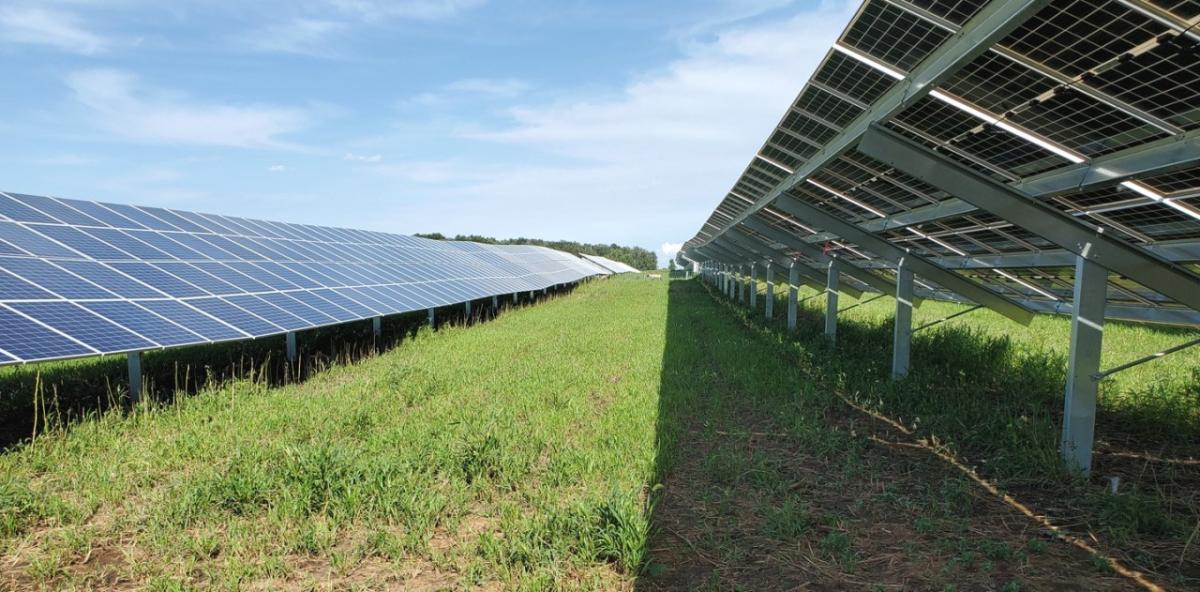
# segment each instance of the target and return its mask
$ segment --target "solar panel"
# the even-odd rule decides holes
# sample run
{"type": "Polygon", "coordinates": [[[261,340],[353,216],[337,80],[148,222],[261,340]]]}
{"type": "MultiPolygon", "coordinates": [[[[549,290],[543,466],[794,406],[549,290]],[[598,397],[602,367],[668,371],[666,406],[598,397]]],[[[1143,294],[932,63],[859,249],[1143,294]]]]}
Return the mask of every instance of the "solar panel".
{"type": "Polygon", "coordinates": [[[580,258],[544,247],[489,245],[430,240],[385,233],[245,219],[164,209],[0,192],[0,364],[40,361],[259,337],[459,303],[474,299],[545,288],[606,273],[580,258]]]}
{"type": "MultiPolygon", "coordinates": [[[[779,205],[791,199],[826,212],[937,264],[998,296],[995,302],[1038,311],[1071,299],[1073,261],[1045,255],[1065,249],[1051,238],[1027,230],[1027,220],[998,217],[864,153],[859,144],[871,125],[882,126],[933,154],[1021,191],[1080,222],[1147,254],[1169,253],[1162,265],[1181,278],[1194,278],[1199,249],[1162,249],[1200,243],[1200,39],[1194,2],[1135,2],[1112,0],[1052,0],[1048,2],[915,2],[911,0],[867,0],[731,189],[684,251],[695,261],[713,260],[711,248],[728,242],[724,235],[753,221],[785,234],[774,239],[749,229],[750,237],[817,267],[822,263],[803,257],[794,243],[805,242],[859,267],[886,274],[896,263],[779,205]],[[694,250],[710,246],[708,257],[694,250]]],[[[1109,276],[1110,316],[1148,321],[1200,324],[1196,307],[1116,272],[1109,276]]],[[[936,279],[925,277],[923,295],[962,298],[936,279]]]]}
{"type": "Polygon", "coordinates": [[[618,274],[625,273],[638,273],[640,270],[621,262],[612,260],[608,258],[596,255],[592,255],[582,254],[581,256],[596,265],[612,273],[618,274]]]}

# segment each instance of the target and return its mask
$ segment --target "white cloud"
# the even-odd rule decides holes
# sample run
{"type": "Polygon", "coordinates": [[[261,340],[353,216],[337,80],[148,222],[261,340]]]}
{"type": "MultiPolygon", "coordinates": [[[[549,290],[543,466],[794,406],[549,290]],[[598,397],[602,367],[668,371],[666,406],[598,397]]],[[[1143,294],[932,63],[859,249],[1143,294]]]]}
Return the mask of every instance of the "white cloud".
{"type": "Polygon", "coordinates": [[[393,18],[421,20],[440,20],[454,17],[465,11],[485,4],[486,0],[328,0],[329,5],[341,11],[369,21],[378,21],[393,18]]]}
{"type": "Polygon", "coordinates": [[[64,154],[59,154],[31,160],[35,164],[43,166],[64,167],[74,167],[91,165],[95,163],[95,159],[91,157],[75,154],[68,153],[64,154]]]}
{"type": "Polygon", "coordinates": [[[380,163],[383,159],[382,154],[366,155],[360,155],[352,153],[346,153],[343,158],[343,160],[367,163],[380,163]]]}
{"type": "Polygon", "coordinates": [[[276,164],[268,167],[268,171],[274,173],[282,172],[286,171],[288,167],[282,164],[276,164]]]}
{"type": "Polygon", "coordinates": [[[298,109],[260,105],[239,106],[198,101],[182,93],[162,91],[145,85],[136,77],[123,71],[110,69],[90,69],[70,73],[66,81],[85,117],[93,127],[122,138],[150,143],[174,143],[253,148],[296,148],[278,138],[301,129],[309,124],[310,114],[298,109]]]}
{"type": "Polygon", "coordinates": [[[794,13],[790,17],[714,30],[708,42],[688,44],[683,57],[634,79],[613,93],[593,92],[587,96],[550,103],[526,103],[509,111],[509,126],[487,126],[478,119],[462,121],[453,132],[460,140],[482,142],[485,150],[495,151],[495,142],[505,147],[490,167],[485,158],[472,160],[469,176],[445,188],[442,203],[458,205],[469,199],[505,204],[503,208],[487,208],[475,213],[461,208],[452,217],[469,231],[505,228],[508,233],[535,233],[540,228],[578,229],[594,240],[629,241],[654,249],[665,237],[677,242],[691,237],[734,182],[778,121],[853,13],[856,2],[841,1],[794,13]],[[662,220],[651,229],[628,223],[631,218],[662,220]]]}
{"type": "Polygon", "coordinates": [[[525,93],[529,88],[529,84],[521,80],[512,78],[495,79],[485,78],[471,78],[457,81],[450,84],[445,87],[447,91],[459,93],[475,94],[501,98],[511,98],[525,93]]]}
{"type": "Polygon", "coordinates": [[[330,37],[347,29],[347,25],[338,21],[308,18],[297,18],[286,22],[270,24],[242,35],[237,41],[253,50],[271,52],[288,53],[315,56],[326,56],[331,54],[327,47],[330,37]]]}
{"type": "Polygon", "coordinates": [[[86,29],[74,14],[33,6],[10,6],[0,7],[0,42],[47,46],[61,51],[89,55],[101,53],[111,48],[113,41],[86,29]]]}
{"type": "Polygon", "coordinates": [[[661,253],[668,258],[673,258],[682,248],[683,244],[681,243],[664,242],[659,249],[661,253]]]}

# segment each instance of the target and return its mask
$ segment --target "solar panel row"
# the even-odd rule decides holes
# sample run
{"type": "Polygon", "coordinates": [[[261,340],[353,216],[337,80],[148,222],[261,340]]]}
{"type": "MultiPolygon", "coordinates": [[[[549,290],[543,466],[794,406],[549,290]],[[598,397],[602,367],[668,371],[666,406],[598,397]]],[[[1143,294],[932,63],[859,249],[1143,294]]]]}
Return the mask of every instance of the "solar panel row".
{"type": "MultiPolygon", "coordinates": [[[[715,260],[711,253],[735,228],[816,268],[825,264],[751,227],[755,221],[894,282],[895,262],[855,237],[835,233],[778,206],[790,198],[818,208],[987,290],[997,298],[1028,309],[1051,310],[1073,298],[1073,259],[1054,256],[1063,250],[1052,238],[1029,230],[1024,222],[986,211],[858,148],[868,127],[875,123],[987,178],[1013,186],[1085,224],[1148,253],[1167,255],[1167,262],[1195,275],[1200,227],[1200,2],[1128,0],[921,0],[866,0],[738,181],[685,249],[696,259],[715,260]],[[709,246],[708,257],[694,250],[709,246]]],[[[1108,276],[1109,312],[1141,320],[1200,323],[1200,315],[1176,299],[1117,272],[1108,276]]],[[[934,277],[918,277],[918,290],[927,297],[962,299],[962,295],[934,277]]],[[[867,288],[858,278],[847,278],[851,285],[867,288]]]]}
{"type": "Polygon", "coordinates": [[[392,314],[428,309],[497,295],[542,289],[599,274],[593,265],[571,255],[543,247],[490,245],[441,241],[385,233],[255,220],[166,209],[0,193],[0,364],[57,359],[261,337],[392,314]]]}
{"type": "Polygon", "coordinates": [[[638,273],[639,270],[627,264],[604,257],[596,255],[581,254],[580,256],[611,273],[617,274],[624,273],[638,273]]]}

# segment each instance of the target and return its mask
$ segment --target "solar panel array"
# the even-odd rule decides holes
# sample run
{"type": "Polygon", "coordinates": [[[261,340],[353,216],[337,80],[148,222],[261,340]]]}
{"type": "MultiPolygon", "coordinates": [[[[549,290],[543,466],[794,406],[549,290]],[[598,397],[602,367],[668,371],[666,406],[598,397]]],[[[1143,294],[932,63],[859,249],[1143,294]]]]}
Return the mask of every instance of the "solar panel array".
{"type": "MultiPolygon", "coordinates": [[[[1074,256],[1047,238],[1023,228],[1022,221],[984,212],[928,183],[864,154],[858,143],[873,123],[986,177],[1016,189],[1195,278],[1200,256],[1200,0],[866,0],[746,169],[684,251],[695,260],[732,262],[726,247],[735,230],[817,268],[825,262],[798,247],[802,243],[891,281],[895,261],[854,239],[781,207],[781,200],[799,200],[935,264],[1005,300],[1030,310],[1057,311],[1072,300],[1074,256]]],[[[1108,281],[1109,317],[1200,325],[1200,312],[1122,275],[1111,274],[1108,281]]],[[[922,275],[918,292],[927,297],[964,300],[960,292],[922,275]]],[[[846,278],[850,284],[867,290],[860,278],[846,278]]]]}
{"type": "Polygon", "coordinates": [[[639,270],[627,264],[604,257],[596,255],[581,254],[580,256],[589,261],[605,269],[610,273],[616,274],[627,273],[639,273],[639,270]]]}
{"type": "Polygon", "coordinates": [[[498,295],[538,290],[599,274],[595,266],[567,253],[537,246],[507,246],[432,240],[387,233],[257,220],[148,207],[0,193],[0,365],[254,338],[437,307],[498,295]]]}

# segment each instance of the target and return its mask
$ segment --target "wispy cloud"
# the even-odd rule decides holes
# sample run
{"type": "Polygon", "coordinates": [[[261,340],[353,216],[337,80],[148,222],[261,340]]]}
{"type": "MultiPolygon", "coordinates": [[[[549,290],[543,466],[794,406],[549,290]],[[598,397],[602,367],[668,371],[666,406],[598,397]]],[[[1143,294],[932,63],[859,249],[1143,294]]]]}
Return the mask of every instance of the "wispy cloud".
{"type": "Polygon", "coordinates": [[[681,250],[683,245],[682,243],[664,242],[660,247],[660,251],[666,258],[672,258],[681,250]]]}
{"type": "Polygon", "coordinates": [[[91,157],[68,153],[66,154],[59,154],[40,158],[36,158],[30,161],[34,164],[42,166],[59,167],[76,167],[94,164],[97,161],[91,157]]]}
{"type": "Polygon", "coordinates": [[[530,86],[527,82],[513,78],[492,79],[488,78],[470,78],[454,82],[446,86],[445,90],[450,92],[481,95],[500,98],[511,98],[523,94],[529,90],[530,86]]]}
{"type": "Polygon", "coordinates": [[[239,36],[235,41],[255,51],[273,52],[326,57],[333,55],[328,43],[332,37],[348,29],[348,24],[331,20],[308,18],[296,18],[285,22],[269,24],[239,36]]]}
{"type": "Polygon", "coordinates": [[[143,142],[192,144],[249,148],[298,148],[288,143],[280,137],[304,129],[310,122],[311,114],[301,109],[261,105],[230,105],[196,100],[183,93],[164,91],[144,84],[135,76],[124,71],[109,69],[89,69],[72,73],[65,80],[87,121],[94,127],[116,137],[143,142]]]}
{"type": "MultiPolygon", "coordinates": [[[[825,54],[854,9],[853,0],[839,0],[814,9],[796,11],[777,19],[728,24],[714,30],[705,42],[687,43],[680,58],[630,79],[626,85],[610,90],[592,88],[576,97],[537,103],[535,94],[521,95],[522,104],[505,111],[505,123],[497,124],[494,110],[483,114],[477,105],[465,106],[449,131],[471,155],[468,165],[440,184],[412,188],[428,198],[419,204],[396,204],[395,219],[407,223],[453,219],[455,232],[488,232],[513,236],[534,234],[548,228],[569,229],[582,240],[619,240],[658,249],[675,245],[691,235],[735,180],[825,54]],[[658,220],[654,225],[630,225],[630,218],[658,220]]],[[[405,168],[398,159],[380,171],[414,182],[402,173],[432,170],[428,164],[405,168]]],[[[403,155],[413,142],[408,134],[387,150],[403,155]]]]}
{"type": "Polygon", "coordinates": [[[268,172],[277,173],[284,172],[289,168],[285,165],[281,164],[276,164],[268,167],[268,172]]]}
{"type": "Polygon", "coordinates": [[[87,29],[74,14],[62,11],[35,6],[9,5],[0,8],[0,42],[42,46],[68,52],[89,55],[105,52],[114,45],[114,41],[87,29]]]}
{"type": "Polygon", "coordinates": [[[328,0],[328,4],[348,14],[354,15],[368,21],[378,21],[395,18],[422,20],[440,20],[454,17],[465,11],[485,4],[487,0],[328,0]]]}
{"type": "Polygon", "coordinates": [[[364,155],[360,155],[352,153],[346,153],[342,160],[366,163],[380,163],[383,159],[382,154],[364,155]]]}

